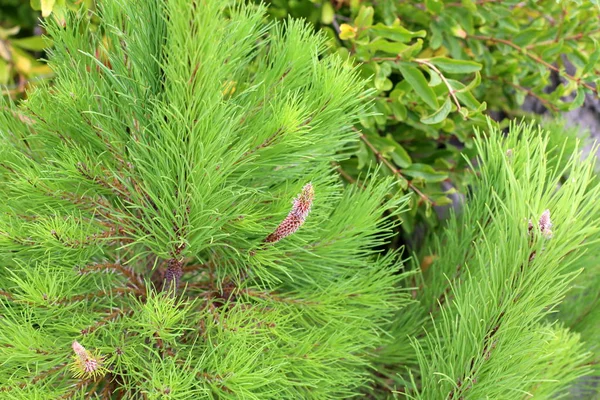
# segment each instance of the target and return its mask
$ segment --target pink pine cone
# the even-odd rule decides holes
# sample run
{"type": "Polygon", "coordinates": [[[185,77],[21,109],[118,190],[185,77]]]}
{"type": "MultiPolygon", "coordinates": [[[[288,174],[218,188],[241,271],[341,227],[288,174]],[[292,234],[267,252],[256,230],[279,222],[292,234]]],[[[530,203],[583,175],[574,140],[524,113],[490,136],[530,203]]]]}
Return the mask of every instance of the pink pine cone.
{"type": "Polygon", "coordinates": [[[302,225],[310,212],[314,196],[314,190],[312,184],[309,183],[303,187],[302,191],[298,197],[294,199],[293,206],[287,217],[282,221],[275,231],[268,236],[265,240],[265,242],[274,243],[296,232],[302,225]]]}

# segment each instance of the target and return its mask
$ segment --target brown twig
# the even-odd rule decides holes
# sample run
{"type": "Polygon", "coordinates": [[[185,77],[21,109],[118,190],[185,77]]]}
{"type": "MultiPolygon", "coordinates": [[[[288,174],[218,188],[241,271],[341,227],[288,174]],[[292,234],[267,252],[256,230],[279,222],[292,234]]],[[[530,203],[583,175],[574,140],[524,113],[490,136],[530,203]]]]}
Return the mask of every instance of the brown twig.
{"type": "MultiPolygon", "coordinates": [[[[490,3],[500,3],[503,1],[501,0],[479,0],[474,2],[473,3],[473,4],[478,5],[482,5],[490,3]]],[[[458,7],[463,8],[465,4],[457,2],[455,3],[447,3],[446,2],[445,7],[458,7]]]]}
{"type": "MultiPolygon", "coordinates": [[[[407,178],[402,175],[401,171],[397,168],[379,152],[377,148],[369,141],[363,133],[360,133],[360,138],[371,150],[374,153],[378,160],[391,170],[394,175],[398,178],[407,181],[408,187],[412,190],[425,202],[435,205],[435,203],[417,188],[407,178]]],[[[356,128],[352,128],[357,131],[356,128]]]]}
{"type": "Polygon", "coordinates": [[[63,304],[82,300],[93,299],[97,297],[104,297],[109,295],[113,295],[131,293],[135,293],[142,294],[141,289],[137,289],[129,287],[117,287],[119,288],[114,288],[109,291],[101,291],[97,292],[78,295],[73,296],[69,298],[62,299],[58,301],[59,304],[63,304]]]}
{"type": "Polygon", "coordinates": [[[451,86],[449,82],[446,78],[437,67],[427,60],[423,59],[414,59],[413,61],[421,65],[425,65],[439,75],[440,78],[447,88],[452,99],[457,107],[457,112],[460,112],[461,108],[459,101],[455,94],[456,93],[455,89],[451,86]]]}
{"type": "Polygon", "coordinates": [[[80,269],[79,273],[84,274],[88,272],[96,270],[100,270],[111,269],[117,271],[129,279],[130,283],[139,290],[145,287],[142,277],[131,269],[124,266],[118,263],[101,263],[99,264],[95,264],[89,265],[80,269]]]}
{"type": "Polygon", "coordinates": [[[510,47],[518,51],[536,62],[557,73],[561,76],[574,82],[586,88],[594,93],[598,96],[598,89],[582,81],[581,79],[562,71],[557,67],[549,63],[538,56],[527,51],[527,49],[517,45],[509,40],[487,36],[473,35],[465,35],[465,39],[471,39],[485,41],[489,41],[495,44],[501,43],[510,47]]]}
{"type": "Polygon", "coordinates": [[[524,87],[513,83],[503,78],[495,76],[488,76],[489,79],[502,82],[503,83],[513,87],[514,88],[525,92],[529,95],[535,98],[541,102],[544,106],[554,112],[558,112],[560,110],[553,103],[542,97],[530,89],[524,87]]]}

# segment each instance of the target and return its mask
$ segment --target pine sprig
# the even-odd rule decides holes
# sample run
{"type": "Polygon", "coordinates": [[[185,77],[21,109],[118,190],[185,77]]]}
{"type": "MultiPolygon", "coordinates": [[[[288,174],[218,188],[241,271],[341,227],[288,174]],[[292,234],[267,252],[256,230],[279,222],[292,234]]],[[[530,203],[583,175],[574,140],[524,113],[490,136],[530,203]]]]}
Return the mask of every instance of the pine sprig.
{"type": "Polygon", "coordinates": [[[595,217],[600,210],[600,204],[595,200],[600,193],[600,187],[594,174],[594,157],[588,157],[583,163],[577,150],[572,156],[549,144],[547,134],[531,125],[512,124],[507,138],[495,130],[478,136],[479,168],[473,195],[460,216],[453,216],[442,234],[433,238],[431,245],[421,257],[422,280],[415,297],[420,301],[402,313],[408,315],[395,322],[394,335],[408,334],[417,353],[406,352],[406,341],[392,342],[383,352],[382,360],[403,362],[415,369],[403,379],[397,378],[398,385],[413,398],[435,399],[482,398],[510,398],[514,396],[565,396],[568,385],[589,372],[589,355],[577,335],[558,326],[549,327],[544,321],[564,297],[578,274],[584,247],[595,246],[599,229],[595,217]]]}
{"type": "Polygon", "coordinates": [[[0,261],[1,346],[0,390],[15,397],[78,398],[84,396],[104,398],[331,398],[352,396],[371,376],[369,353],[384,342],[387,320],[409,300],[399,286],[406,275],[396,273],[401,264],[396,254],[383,255],[378,249],[392,233],[393,217],[404,209],[404,199],[388,199],[392,181],[344,188],[331,166],[357,138],[351,127],[365,107],[363,84],[355,69],[325,52],[325,39],[297,20],[278,25],[264,24],[264,7],[231,2],[148,1],[101,1],[98,30],[87,29],[85,20],[69,14],[65,26],[49,23],[47,28],[55,43],[49,62],[57,75],[52,87],[40,86],[18,107],[10,104],[0,116],[0,261]],[[284,231],[278,227],[290,212],[289,201],[300,192],[294,214],[301,222],[284,231]],[[264,240],[275,232],[280,240],[264,240]]]}

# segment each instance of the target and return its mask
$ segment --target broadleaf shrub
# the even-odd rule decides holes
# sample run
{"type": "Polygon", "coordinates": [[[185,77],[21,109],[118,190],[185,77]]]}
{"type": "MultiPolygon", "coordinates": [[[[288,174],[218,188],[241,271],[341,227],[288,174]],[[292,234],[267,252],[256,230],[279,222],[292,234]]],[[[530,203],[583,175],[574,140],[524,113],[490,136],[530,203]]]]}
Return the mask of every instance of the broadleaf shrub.
{"type": "Polygon", "coordinates": [[[473,129],[487,126],[486,116],[493,116],[504,126],[503,118],[525,116],[520,109],[526,97],[533,99],[544,109],[554,114],[582,106],[586,93],[597,97],[599,47],[600,31],[598,24],[600,6],[594,2],[569,1],[469,0],[459,2],[447,0],[415,1],[384,0],[380,1],[334,0],[270,0],[270,10],[272,17],[281,18],[287,15],[306,18],[329,35],[329,49],[356,64],[374,90],[375,112],[362,118],[358,127],[364,134],[354,157],[340,165],[348,177],[356,177],[373,163],[382,163],[381,175],[395,175],[401,186],[412,193],[413,203],[422,205],[402,217],[404,230],[411,232],[417,222],[424,219],[435,226],[437,218],[430,207],[447,205],[456,189],[463,193],[470,182],[463,154],[470,158],[476,155],[472,145],[473,129]]]}

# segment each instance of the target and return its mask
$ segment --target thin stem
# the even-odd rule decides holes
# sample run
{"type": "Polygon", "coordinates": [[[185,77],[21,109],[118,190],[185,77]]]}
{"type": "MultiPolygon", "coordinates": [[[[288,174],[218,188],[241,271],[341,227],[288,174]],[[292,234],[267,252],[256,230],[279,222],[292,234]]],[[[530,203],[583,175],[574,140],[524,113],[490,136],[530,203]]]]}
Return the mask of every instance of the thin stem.
{"type": "MultiPolygon", "coordinates": [[[[502,0],[479,0],[474,2],[475,5],[482,5],[492,3],[501,3],[502,0]]],[[[464,4],[459,2],[454,2],[456,3],[449,3],[445,4],[445,7],[458,7],[463,8],[464,6],[464,4]]]]}
{"type": "Polygon", "coordinates": [[[413,184],[413,183],[403,176],[399,169],[398,169],[382,155],[374,145],[370,143],[364,134],[360,133],[360,137],[363,142],[367,145],[379,160],[382,163],[391,170],[393,174],[407,182],[409,188],[415,192],[423,201],[435,206],[435,203],[424,194],[417,188],[413,184]]]}
{"type": "MultiPolygon", "coordinates": [[[[582,39],[584,37],[588,37],[597,33],[600,33],[600,28],[598,28],[586,33],[582,32],[574,35],[564,37],[559,39],[565,40],[565,41],[582,39]]],[[[525,49],[529,50],[533,49],[537,47],[543,46],[556,43],[558,41],[555,39],[548,40],[534,43],[533,43],[525,47],[525,49]]]]}
{"type": "Polygon", "coordinates": [[[438,74],[441,79],[447,88],[452,99],[457,107],[457,111],[460,112],[461,108],[460,104],[455,94],[455,90],[452,87],[449,82],[437,67],[430,62],[424,59],[414,59],[413,61],[420,65],[424,65],[426,66],[438,74]]]}
{"type": "Polygon", "coordinates": [[[554,112],[558,112],[560,110],[553,103],[542,97],[530,89],[524,87],[513,83],[503,78],[495,76],[488,76],[492,80],[499,81],[510,86],[514,88],[525,92],[529,95],[535,98],[541,102],[544,106],[554,112]]]}
{"type": "Polygon", "coordinates": [[[527,52],[527,49],[519,46],[509,40],[505,39],[496,38],[488,36],[473,35],[469,35],[464,38],[467,39],[472,39],[476,40],[489,41],[495,44],[500,43],[504,44],[518,51],[531,59],[536,62],[557,73],[561,76],[565,78],[575,82],[580,85],[588,89],[594,93],[598,96],[598,92],[596,88],[582,81],[581,79],[562,71],[555,66],[547,62],[538,56],[534,54],[527,52]]]}

